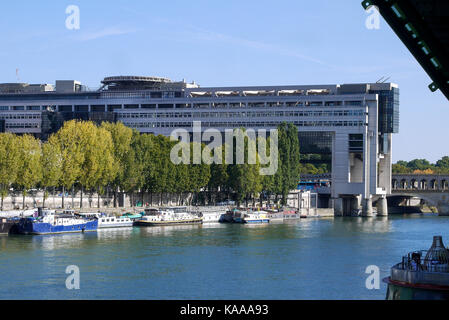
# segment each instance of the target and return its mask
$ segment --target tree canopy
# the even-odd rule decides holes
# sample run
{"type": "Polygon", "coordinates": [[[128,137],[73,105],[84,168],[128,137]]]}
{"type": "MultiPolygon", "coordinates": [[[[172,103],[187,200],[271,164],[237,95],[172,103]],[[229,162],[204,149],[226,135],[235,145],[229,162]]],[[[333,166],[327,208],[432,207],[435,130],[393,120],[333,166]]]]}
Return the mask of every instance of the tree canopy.
{"type": "MultiPolygon", "coordinates": [[[[250,137],[245,130],[234,130],[232,145],[224,143],[211,149],[203,143],[187,142],[185,150],[190,151],[187,159],[189,163],[174,163],[170,157],[175,145],[180,142],[161,135],[142,134],[119,123],[104,123],[97,125],[92,122],[72,120],[65,123],[59,131],[49,137],[48,141],[42,142],[29,135],[18,136],[8,133],[0,134],[0,188],[2,200],[12,186],[22,191],[24,196],[30,188],[40,188],[45,191],[44,205],[47,191],[51,188],[63,188],[63,206],[65,190],[79,190],[92,193],[96,190],[99,195],[108,190],[125,192],[132,195],[136,192],[165,193],[176,194],[191,193],[196,202],[200,192],[232,194],[236,201],[253,200],[265,193],[279,196],[285,204],[287,193],[296,187],[299,181],[300,173],[306,171],[300,164],[299,144],[296,126],[284,122],[278,127],[276,139],[272,137],[250,137]],[[268,156],[274,157],[277,161],[272,174],[264,174],[262,169],[269,167],[268,156]],[[217,163],[204,161],[205,156],[217,160],[221,154],[223,160],[217,163]],[[194,161],[194,152],[200,152],[203,160],[199,163],[194,161]],[[225,158],[232,147],[232,163],[227,163],[225,158]],[[262,154],[259,150],[270,151],[262,154]]],[[[304,168],[314,170],[310,166],[304,168]]]]}
{"type": "Polygon", "coordinates": [[[406,174],[410,173],[423,174],[449,174],[449,156],[444,156],[439,160],[435,162],[437,163],[432,163],[425,159],[414,159],[410,161],[405,161],[401,160],[396,162],[392,167],[392,172],[396,174],[406,174]]]}

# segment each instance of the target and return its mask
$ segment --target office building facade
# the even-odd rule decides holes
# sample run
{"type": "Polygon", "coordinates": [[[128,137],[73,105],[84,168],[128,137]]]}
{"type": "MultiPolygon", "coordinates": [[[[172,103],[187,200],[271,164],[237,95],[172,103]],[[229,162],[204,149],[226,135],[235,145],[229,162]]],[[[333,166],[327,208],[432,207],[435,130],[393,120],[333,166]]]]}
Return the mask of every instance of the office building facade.
{"type": "Polygon", "coordinates": [[[55,85],[0,84],[0,130],[20,134],[32,134],[44,140],[59,129],[65,121],[73,119],[91,120],[99,123],[103,121],[120,122],[143,133],[170,135],[177,127],[192,131],[194,121],[201,121],[201,129],[215,128],[221,130],[245,127],[255,129],[273,129],[283,122],[290,122],[297,126],[302,153],[332,154],[332,177],[331,198],[336,214],[350,213],[362,206],[365,215],[372,215],[372,200],[380,200],[380,214],[385,214],[383,207],[386,203],[385,196],[391,192],[392,135],[399,131],[399,90],[397,85],[392,83],[375,83],[332,85],[307,85],[228,87],[201,87],[194,83],[174,82],[165,78],[153,77],[119,76],[105,78],[98,90],[89,90],[78,81],[70,80],[56,81],[55,85]]]}

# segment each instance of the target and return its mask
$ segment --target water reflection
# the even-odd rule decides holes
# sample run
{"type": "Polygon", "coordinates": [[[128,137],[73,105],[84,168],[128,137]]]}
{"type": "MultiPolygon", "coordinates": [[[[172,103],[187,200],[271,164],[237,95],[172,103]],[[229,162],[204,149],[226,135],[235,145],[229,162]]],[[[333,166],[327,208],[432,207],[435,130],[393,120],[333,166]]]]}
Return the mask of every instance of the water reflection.
{"type": "Polygon", "coordinates": [[[141,227],[140,228],[140,234],[147,237],[150,236],[171,236],[179,232],[194,231],[198,230],[203,226],[201,225],[197,225],[191,224],[193,225],[179,225],[163,226],[141,227]]]}
{"type": "Polygon", "coordinates": [[[0,237],[0,299],[44,299],[48,298],[65,299],[77,298],[86,299],[203,299],[384,299],[386,289],[368,291],[365,286],[365,267],[373,264],[380,267],[382,277],[387,275],[391,266],[404,254],[412,250],[422,249],[422,243],[431,243],[433,234],[449,235],[449,217],[426,217],[417,215],[408,217],[311,219],[304,219],[282,223],[245,225],[235,224],[213,224],[123,228],[99,230],[95,233],[36,236],[16,236],[0,237]],[[75,293],[65,289],[65,268],[73,264],[79,266],[82,273],[82,289],[75,293]]]}
{"type": "Polygon", "coordinates": [[[347,218],[341,218],[346,220],[345,221],[344,225],[348,231],[356,232],[369,233],[386,233],[391,232],[392,224],[388,217],[363,217],[351,218],[347,218]]]}
{"type": "Polygon", "coordinates": [[[219,222],[209,222],[207,223],[203,223],[202,226],[203,229],[210,229],[223,228],[224,226],[224,224],[219,222]]]}
{"type": "Polygon", "coordinates": [[[250,228],[250,229],[252,228],[257,229],[262,228],[266,228],[270,225],[267,223],[251,223],[249,224],[245,224],[244,227],[246,228],[250,228]]]}
{"type": "Polygon", "coordinates": [[[79,248],[80,246],[80,242],[82,242],[85,236],[84,234],[80,233],[69,233],[68,234],[46,235],[32,236],[32,241],[34,249],[41,249],[45,251],[51,251],[60,249],[64,249],[79,248]]]}
{"type": "Polygon", "coordinates": [[[6,247],[7,241],[7,235],[0,235],[0,249],[1,251],[6,250],[7,246],[6,247]]]}
{"type": "Polygon", "coordinates": [[[132,227],[114,228],[110,228],[98,229],[97,234],[96,234],[98,239],[103,241],[120,239],[121,240],[125,240],[130,238],[133,234],[137,234],[140,232],[139,228],[135,228],[131,226],[132,227]]]}

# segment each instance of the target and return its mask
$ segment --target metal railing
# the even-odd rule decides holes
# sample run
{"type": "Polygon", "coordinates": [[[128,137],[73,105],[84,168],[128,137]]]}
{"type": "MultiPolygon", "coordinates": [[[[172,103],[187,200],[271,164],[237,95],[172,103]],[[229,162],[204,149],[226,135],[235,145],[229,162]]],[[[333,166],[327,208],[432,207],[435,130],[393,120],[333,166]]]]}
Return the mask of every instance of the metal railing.
{"type": "Polygon", "coordinates": [[[402,257],[402,262],[397,264],[395,267],[398,269],[412,271],[434,272],[443,273],[449,273],[449,260],[445,256],[441,256],[436,259],[425,259],[429,251],[427,250],[421,250],[408,253],[407,255],[402,257]]]}

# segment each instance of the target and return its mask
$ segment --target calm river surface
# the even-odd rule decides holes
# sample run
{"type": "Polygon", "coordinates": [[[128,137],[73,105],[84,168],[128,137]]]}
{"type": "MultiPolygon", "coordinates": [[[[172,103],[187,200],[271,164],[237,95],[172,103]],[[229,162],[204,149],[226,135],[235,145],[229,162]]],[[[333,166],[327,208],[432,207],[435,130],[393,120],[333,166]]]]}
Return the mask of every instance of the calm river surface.
{"type": "Polygon", "coordinates": [[[382,282],[379,290],[369,290],[365,288],[365,281],[368,276],[364,271],[368,265],[377,265],[380,269],[382,278],[388,276],[390,267],[409,251],[428,248],[431,244],[433,235],[442,235],[447,246],[449,242],[449,217],[424,216],[418,215],[392,216],[388,218],[360,218],[304,219],[298,222],[261,225],[239,225],[213,224],[209,225],[132,228],[99,231],[95,233],[37,236],[0,236],[0,299],[384,299],[386,287],[382,282]],[[65,271],[68,265],[77,265],[80,271],[80,290],[67,290],[65,284],[68,275],[65,271]]]}

